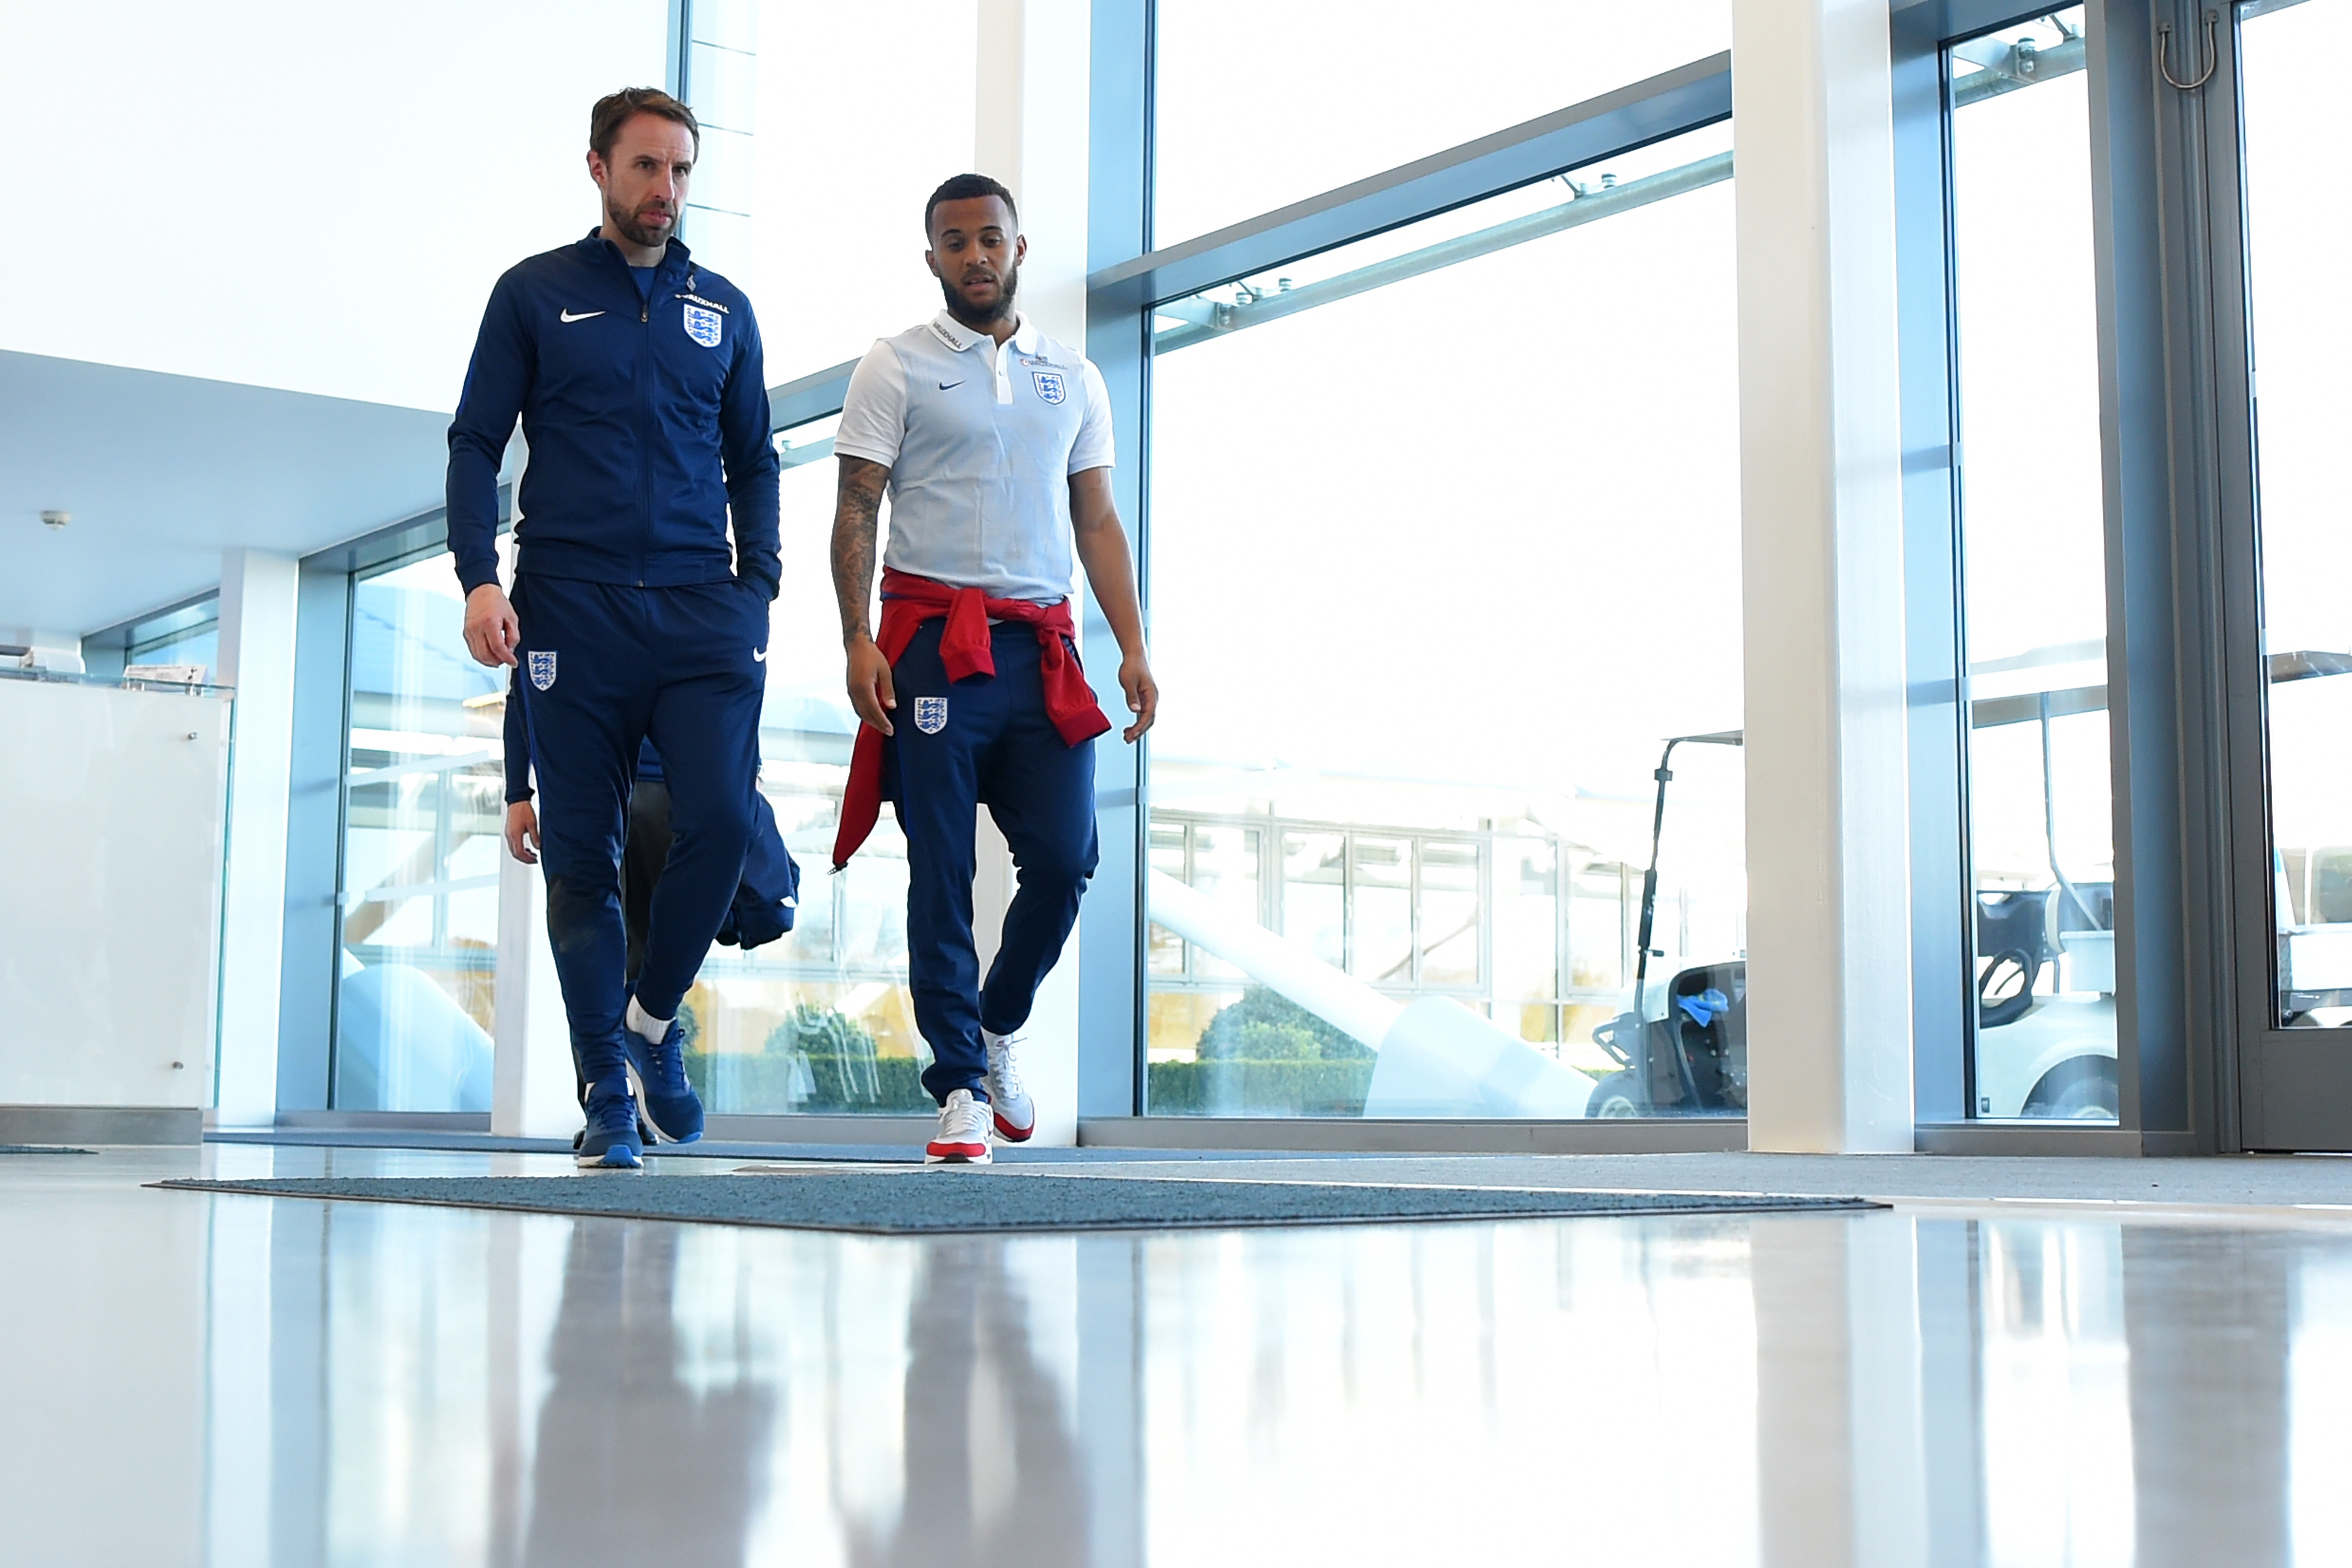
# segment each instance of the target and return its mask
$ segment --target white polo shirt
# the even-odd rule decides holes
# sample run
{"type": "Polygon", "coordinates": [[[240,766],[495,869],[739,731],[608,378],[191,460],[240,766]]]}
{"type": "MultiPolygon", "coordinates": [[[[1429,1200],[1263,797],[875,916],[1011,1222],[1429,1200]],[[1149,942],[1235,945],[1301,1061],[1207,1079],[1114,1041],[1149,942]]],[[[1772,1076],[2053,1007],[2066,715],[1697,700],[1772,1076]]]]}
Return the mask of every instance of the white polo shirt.
{"type": "Polygon", "coordinates": [[[1017,317],[1013,336],[1001,349],[988,333],[971,331],[943,311],[929,322],[873,344],[850,379],[835,452],[887,466],[891,505],[885,565],[957,587],[978,587],[992,596],[1049,604],[1070,596],[1076,567],[1067,481],[1072,475],[1115,461],[1108,389],[1093,363],[1017,317]]]}

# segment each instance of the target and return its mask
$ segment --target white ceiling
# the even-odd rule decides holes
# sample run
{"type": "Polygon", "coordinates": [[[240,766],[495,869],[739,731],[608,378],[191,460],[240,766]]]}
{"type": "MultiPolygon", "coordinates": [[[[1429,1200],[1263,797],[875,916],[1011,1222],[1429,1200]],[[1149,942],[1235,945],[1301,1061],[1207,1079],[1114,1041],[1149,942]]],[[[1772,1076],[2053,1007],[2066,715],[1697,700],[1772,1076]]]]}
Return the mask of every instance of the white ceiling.
{"type": "Polygon", "coordinates": [[[0,63],[38,153],[44,243],[0,247],[0,295],[25,307],[0,313],[0,626],[82,635],[217,585],[225,547],[314,552],[439,502],[447,424],[490,284],[518,258],[575,239],[597,216],[583,155],[591,104],[620,85],[663,80],[671,6],[663,0],[411,0],[395,6],[324,6],[304,0],[191,6],[179,0],[110,0],[106,5],[0,5],[0,63]],[[54,533],[37,521],[42,509],[70,510],[76,521],[54,533]]]}
{"type": "Polygon", "coordinates": [[[306,554],[440,504],[446,459],[446,414],[16,353],[0,352],[0,624],[83,635],[218,584],[223,549],[246,546],[306,554]],[[37,514],[51,508],[71,511],[72,524],[49,530],[37,514]]]}
{"type": "Polygon", "coordinates": [[[670,5],[663,0],[409,0],[371,6],[273,0],[191,5],[184,0],[110,0],[104,5],[0,4],[0,68],[25,153],[42,172],[37,240],[0,247],[0,348],[423,408],[454,409],[485,301],[498,276],[520,258],[577,239],[598,221],[599,205],[584,163],[591,105],[620,86],[664,79],[670,5]]]}

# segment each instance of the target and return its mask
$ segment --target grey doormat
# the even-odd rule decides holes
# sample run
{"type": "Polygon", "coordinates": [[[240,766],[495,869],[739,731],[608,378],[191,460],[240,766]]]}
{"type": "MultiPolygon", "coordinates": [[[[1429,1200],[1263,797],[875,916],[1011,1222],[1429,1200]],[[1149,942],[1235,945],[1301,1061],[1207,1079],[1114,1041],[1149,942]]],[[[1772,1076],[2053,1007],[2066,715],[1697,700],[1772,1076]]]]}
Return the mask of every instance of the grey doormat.
{"type": "Polygon", "coordinates": [[[892,1235],[1023,1231],[1123,1230],[1638,1215],[1708,1215],[1798,1211],[1853,1211],[1880,1207],[1861,1198],[1480,1187],[1029,1175],[937,1169],[925,1171],[782,1171],[695,1177],[604,1173],[583,1176],[341,1177],[163,1181],[154,1187],[268,1196],[352,1200],[892,1235]]]}
{"type": "Polygon", "coordinates": [[[94,1155],[97,1152],[91,1149],[60,1145],[0,1143],[0,1155],[94,1155]]]}

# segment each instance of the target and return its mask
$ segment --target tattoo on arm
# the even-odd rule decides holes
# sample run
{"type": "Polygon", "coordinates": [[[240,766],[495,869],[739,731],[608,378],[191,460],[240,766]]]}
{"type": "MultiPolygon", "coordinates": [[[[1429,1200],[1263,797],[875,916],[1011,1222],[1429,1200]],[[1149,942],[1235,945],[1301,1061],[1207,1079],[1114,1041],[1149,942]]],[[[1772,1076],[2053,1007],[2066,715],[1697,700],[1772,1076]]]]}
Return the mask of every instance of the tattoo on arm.
{"type": "Polygon", "coordinates": [[[880,504],[890,469],[868,460],[845,457],[840,461],[835,519],[831,544],[832,569],[845,643],[861,635],[871,636],[868,614],[875,572],[880,504]]]}

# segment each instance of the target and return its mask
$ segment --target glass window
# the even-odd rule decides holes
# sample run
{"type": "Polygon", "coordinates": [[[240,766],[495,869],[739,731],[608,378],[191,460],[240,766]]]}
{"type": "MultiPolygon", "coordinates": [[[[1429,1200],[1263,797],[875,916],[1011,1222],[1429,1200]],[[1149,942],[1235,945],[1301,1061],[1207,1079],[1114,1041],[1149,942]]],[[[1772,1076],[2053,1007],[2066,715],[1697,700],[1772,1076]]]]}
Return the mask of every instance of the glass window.
{"type": "Polygon", "coordinates": [[[1407,0],[1360,0],[1346,7],[1290,4],[1241,9],[1212,0],[1158,0],[1154,77],[1154,246],[1167,247],[1540,116],[1730,47],[1730,0],[1695,0],[1633,11],[1613,0],[1463,0],[1434,21],[1428,6],[1407,0]]]}
{"type": "Polygon", "coordinates": [[[751,952],[715,943],[685,1002],[689,1073],[713,1114],[913,1112],[931,1108],[918,1080],[930,1056],[915,1029],[906,984],[906,848],[893,816],[887,808],[876,830],[842,874],[830,876],[831,853],[857,721],[846,700],[837,609],[825,571],[836,478],[831,443],[835,419],[826,419],[780,435],[782,557],[811,567],[787,570],[771,616],[767,689],[761,724],[762,788],[803,877],[793,931],[751,952]]]}
{"type": "Polygon", "coordinates": [[[110,628],[83,638],[81,647],[87,675],[101,679],[119,679],[131,667],[194,668],[197,683],[218,680],[218,600],[215,595],[164,613],[110,628]]]}
{"type": "Polygon", "coordinates": [[[2087,86],[2082,8],[2075,7],[1952,45],[1948,51],[1958,374],[1963,617],[1969,715],[1967,795],[1977,993],[1972,1106],[1977,1116],[2114,1118],[2116,1107],[2112,818],[2106,699],[2106,598],[2087,86]]]}
{"type": "MultiPolygon", "coordinates": [[[[915,326],[940,309],[940,289],[923,265],[922,205],[937,184],[975,162],[977,0],[895,0],[889,5],[843,5],[835,0],[771,0],[748,35],[755,63],[721,76],[707,64],[723,58],[741,68],[740,50],[696,50],[705,73],[688,86],[698,109],[705,81],[717,92],[748,76],[755,133],[726,148],[744,171],[735,181],[749,195],[725,198],[749,208],[740,223],[698,213],[686,238],[700,257],[711,239],[724,247],[707,258],[745,289],[759,315],[771,384],[775,384],[862,354],[875,340],[915,326]]],[[[755,7],[720,7],[726,19],[748,18],[755,7]]],[[[740,20],[730,41],[747,42],[740,20]]]]}
{"type": "Polygon", "coordinates": [[[1159,308],[1154,331],[1149,562],[1155,663],[1170,697],[1150,750],[1151,879],[1202,877],[1203,829],[1249,831],[1269,847],[1265,903],[1155,900],[1153,952],[1190,952],[1149,964],[1148,1106],[1156,1112],[1367,1115],[1580,1115],[1601,1078],[1625,1089],[1655,1055],[1654,1085],[1621,1097],[1626,1114],[1739,1110],[1745,1069],[1671,1070],[1680,1053],[1735,1055],[1746,909],[1740,752],[1729,745],[1679,752],[1660,866],[1660,916],[1640,1029],[1608,1026],[1635,1009],[1627,957],[1664,740],[1734,729],[1740,720],[1740,555],[1728,126],[1717,126],[1159,308]],[[1664,1027],[1675,985],[1724,995],[1688,1039],[1664,1027]]]}
{"type": "MultiPolygon", "coordinates": [[[[501,732],[507,673],[476,664],[462,641],[463,600],[446,552],[355,579],[351,599],[349,735],[341,898],[342,907],[333,1102],[340,1110],[487,1112],[491,1107],[491,1045],[504,792],[501,732]]],[[[509,540],[500,537],[501,562],[510,555],[509,540]]]]}
{"type": "Polygon", "coordinates": [[[2276,1022],[2294,1028],[2352,1024],[2352,819],[2342,781],[2352,768],[2352,629],[2343,607],[2343,585],[2352,574],[2352,529],[2347,529],[2340,469],[2343,433],[2352,417],[2343,368],[2352,355],[2352,306],[2341,286],[2341,222],[2334,203],[2313,196],[2329,187],[2341,114],[2330,66],[2352,42],[2352,6],[2336,3],[2246,6],[2240,11],[2250,301],[2258,393],[2257,486],[2263,651],[2267,660],[2267,776],[2273,858],[2276,1022]]]}

